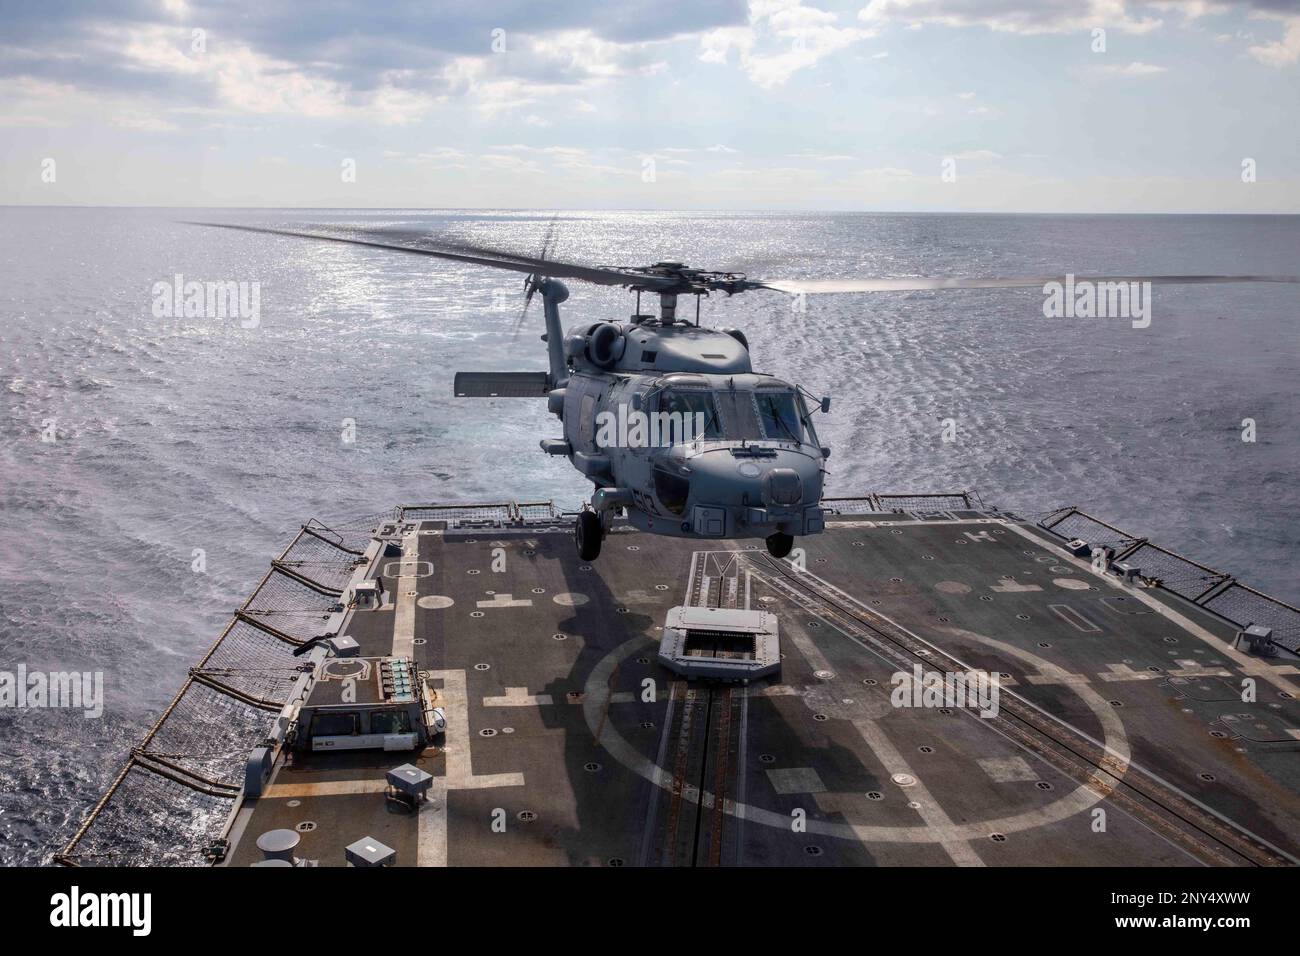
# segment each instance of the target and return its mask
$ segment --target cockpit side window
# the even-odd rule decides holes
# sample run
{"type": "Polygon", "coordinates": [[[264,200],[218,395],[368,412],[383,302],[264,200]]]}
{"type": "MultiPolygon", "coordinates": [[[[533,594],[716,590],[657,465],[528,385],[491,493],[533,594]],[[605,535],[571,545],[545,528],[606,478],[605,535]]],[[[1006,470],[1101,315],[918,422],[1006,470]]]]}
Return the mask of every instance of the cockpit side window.
{"type": "Polygon", "coordinates": [[[680,515],[684,512],[690,491],[689,479],[675,474],[665,468],[657,467],[653,470],[655,494],[661,505],[670,513],[680,515]]]}
{"type": "Polygon", "coordinates": [[[794,392],[758,390],[755,394],[755,400],[765,437],[770,440],[789,441],[800,443],[804,440],[804,434],[794,392]]]}

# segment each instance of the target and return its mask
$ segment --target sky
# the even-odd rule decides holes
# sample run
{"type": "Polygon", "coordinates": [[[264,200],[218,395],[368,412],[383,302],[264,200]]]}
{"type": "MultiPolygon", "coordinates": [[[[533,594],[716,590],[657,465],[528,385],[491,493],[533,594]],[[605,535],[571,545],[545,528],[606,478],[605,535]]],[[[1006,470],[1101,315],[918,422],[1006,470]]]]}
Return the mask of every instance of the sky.
{"type": "Polygon", "coordinates": [[[0,204],[436,208],[584,208],[1068,212],[1300,212],[1300,0],[1129,2],[1125,0],[642,0],[483,0],[430,3],[333,0],[299,6],[243,0],[103,0],[99,3],[0,1],[0,204]]]}

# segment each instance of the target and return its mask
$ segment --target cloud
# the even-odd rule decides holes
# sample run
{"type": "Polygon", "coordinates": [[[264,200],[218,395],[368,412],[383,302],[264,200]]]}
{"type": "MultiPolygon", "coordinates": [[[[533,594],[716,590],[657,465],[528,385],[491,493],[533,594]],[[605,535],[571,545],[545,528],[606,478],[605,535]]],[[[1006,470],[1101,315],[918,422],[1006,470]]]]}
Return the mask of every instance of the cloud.
{"type": "Polygon", "coordinates": [[[1123,65],[1111,64],[1098,66],[1094,69],[1097,73],[1115,76],[1132,77],[1154,75],[1167,72],[1167,67],[1136,61],[1123,65]]]}
{"type": "Polygon", "coordinates": [[[410,123],[449,98],[479,99],[489,112],[526,104],[542,96],[663,69],[656,51],[671,39],[749,22],[744,0],[632,0],[612,5],[605,0],[568,0],[563,4],[540,4],[518,0],[478,0],[473,4],[376,4],[368,0],[333,0],[323,12],[306,17],[286,5],[219,0],[104,0],[92,6],[64,0],[18,5],[5,11],[5,33],[0,45],[0,77],[19,75],[80,89],[134,94],[144,104],[185,103],[233,113],[276,113],[394,124],[410,123]],[[202,50],[191,48],[196,29],[202,33],[202,50]]]}
{"type": "Polygon", "coordinates": [[[548,97],[563,96],[571,99],[575,94],[615,80],[662,73],[667,65],[661,57],[662,41],[623,44],[605,40],[588,30],[575,30],[534,37],[519,37],[512,41],[506,52],[487,56],[458,56],[451,60],[436,77],[426,77],[426,81],[444,88],[448,95],[472,99],[485,113],[494,114],[533,104],[548,97]]]}
{"type": "MultiPolygon", "coordinates": [[[[1233,12],[1236,7],[1243,6],[1250,8],[1250,17],[1255,20],[1276,21],[1283,24],[1283,32],[1280,39],[1251,45],[1247,51],[1252,58],[1266,65],[1280,68],[1296,63],[1300,58],[1300,11],[1295,0],[1246,0],[1242,3],[1235,4],[1219,0],[1151,0],[1151,6],[1165,11],[1181,13],[1185,24],[1207,16],[1218,16],[1233,12]]],[[[1215,42],[1224,43],[1234,39],[1254,41],[1254,34],[1239,30],[1234,34],[1221,33],[1214,37],[1215,42]]]]}
{"type": "Polygon", "coordinates": [[[874,34],[872,29],[838,26],[838,14],[803,5],[802,0],[751,0],[749,7],[749,24],[743,27],[731,26],[710,31],[701,36],[699,57],[703,62],[724,63],[731,61],[733,53],[748,78],[760,87],[771,88],[783,85],[798,71],[811,67],[824,58],[874,34]]]}
{"type": "Polygon", "coordinates": [[[1300,58],[1300,16],[1285,16],[1260,13],[1261,18],[1281,20],[1284,24],[1284,33],[1280,40],[1252,46],[1248,48],[1249,55],[1259,62],[1272,67],[1283,67],[1296,63],[1300,58]]]}
{"type": "Polygon", "coordinates": [[[966,0],[871,0],[857,15],[861,21],[879,26],[889,23],[897,23],[913,28],[928,24],[952,27],[982,26],[995,31],[1029,35],[1070,32],[1102,26],[1132,33],[1145,33],[1160,26],[1161,20],[1147,17],[1135,18],[1129,16],[1124,0],[992,0],[985,2],[966,0]]]}
{"type": "Polygon", "coordinates": [[[113,125],[126,129],[137,130],[147,132],[171,132],[179,129],[179,125],[157,116],[129,111],[117,114],[112,119],[113,125]]]}
{"type": "Polygon", "coordinates": [[[887,185],[894,185],[917,182],[922,178],[909,169],[885,166],[859,170],[851,177],[852,181],[868,187],[887,185]]]}
{"type": "Polygon", "coordinates": [[[820,162],[835,162],[852,161],[857,158],[849,154],[831,153],[821,153],[813,151],[804,151],[797,153],[787,154],[790,158],[805,159],[820,162]]]}

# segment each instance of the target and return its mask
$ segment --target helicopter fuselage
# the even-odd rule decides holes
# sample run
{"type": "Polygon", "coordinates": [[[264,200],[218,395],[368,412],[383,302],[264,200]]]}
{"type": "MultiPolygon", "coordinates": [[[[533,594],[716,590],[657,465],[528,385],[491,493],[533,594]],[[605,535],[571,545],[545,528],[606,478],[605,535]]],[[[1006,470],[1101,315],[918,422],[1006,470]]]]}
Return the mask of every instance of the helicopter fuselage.
{"type": "Polygon", "coordinates": [[[571,328],[563,341],[566,377],[549,395],[549,408],[564,422],[564,440],[542,440],[544,451],[565,455],[595,487],[591,505],[604,519],[621,510],[635,527],[655,533],[696,538],[741,538],[815,534],[824,528],[820,503],[826,450],[818,442],[803,395],[795,387],[772,376],[753,372],[743,334],[639,316],[629,323],[589,323],[571,328]]]}

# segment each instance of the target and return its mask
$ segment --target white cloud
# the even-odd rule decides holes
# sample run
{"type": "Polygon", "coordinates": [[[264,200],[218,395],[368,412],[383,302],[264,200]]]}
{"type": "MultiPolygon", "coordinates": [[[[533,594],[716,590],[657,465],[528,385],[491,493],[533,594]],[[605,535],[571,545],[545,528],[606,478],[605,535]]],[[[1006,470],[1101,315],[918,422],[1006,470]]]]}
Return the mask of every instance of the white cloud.
{"type": "Polygon", "coordinates": [[[860,170],[855,174],[854,179],[872,185],[896,184],[914,182],[920,179],[918,175],[909,169],[885,166],[860,170]]]}
{"type": "Polygon", "coordinates": [[[1109,75],[1130,77],[1154,75],[1167,72],[1167,67],[1135,61],[1122,65],[1115,64],[1096,67],[1096,72],[1109,75]]]}
{"type": "Polygon", "coordinates": [[[158,116],[134,111],[125,111],[112,117],[112,124],[121,128],[149,132],[168,132],[178,130],[179,126],[158,116]]]}
{"type": "Polygon", "coordinates": [[[790,158],[804,159],[821,162],[833,162],[852,161],[857,157],[847,154],[834,154],[820,153],[812,151],[804,151],[799,153],[787,154],[790,158]]]}
{"type": "Polygon", "coordinates": [[[1300,16],[1286,16],[1260,13],[1260,18],[1281,20],[1284,24],[1284,33],[1280,40],[1249,47],[1248,52],[1255,60],[1266,65],[1279,68],[1293,64],[1300,60],[1300,16]]]}
{"type": "MultiPolygon", "coordinates": [[[[618,79],[662,73],[667,64],[657,56],[665,41],[621,43],[604,40],[588,30],[571,30],[539,36],[522,36],[515,39],[516,47],[507,55],[457,56],[442,68],[439,78],[449,91],[472,98],[484,113],[491,115],[530,105],[549,97],[564,96],[567,109],[574,94],[618,79]]],[[[595,112],[595,107],[585,100],[577,100],[578,112],[595,112]]]]}
{"type": "Polygon", "coordinates": [[[98,98],[81,92],[71,85],[47,81],[25,76],[0,78],[0,127],[30,127],[47,128],[63,125],[70,112],[88,114],[98,106],[98,98]],[[62,107],[60,113],[56,114],[55,107],[62,107]],[[55,115],[62,116],[58,121],[55,115]]]}
{"type": "Polygon", "coordinates": [[[797,72],[812,66],[824,58],[860,40],[875,35],[873,30],[856,27],[839,27],[837,14],[804,5],[800,0],[749,0],[749,26],[719,28],[703,34],[700,40],[700,60],[713,63],[727,63],[734,52],[741,67],[749,79],[764,89],[784,85],[797,72]]]}
{"type": "MultiPolygon", "coordinates": [[[[1236,40],[1253,44],[1246,50],[1252,58],[1266,65],[1280,68],[1296,63],[1300,58],[1300,13],[1284,12],[1280,9],[1270,9],[1270,2],[1259,3],[1250,13],[1251,19],[1280,22],[1283,26],[1281,39],[1258,43],[1253,32],[1238,29],[1233,33],[1218,33],[1213,38],[1215,43],[1227,43],[1236,40]]],[[[1234,11],[1234,4],[1223,0],[1150,0],[1150,5],[1163,11],[1181,14],[1185,24],[1206,16],[1223,15],[1234,11]]]]}
{"type": "Polygon", "coordinates": [[[1143,33],[1160,27],[1160,19],[1129,17],[1124,0],[1008,0],[987,4],[973,3],[968,0],[871,0],[858,14],[859,20],[879,26],[893,21],[917,29],[925,23],[952,27],[983,26],[993,31],[1023,34],[1061,33],[1103,26],[1131,33],[1143,33]]]}
{"type": "Polygon", "coordinates": [[[100,26],[93,47],[113,48],[124,56],[128,69],[195,78],[210,85],[221,108],[239,113],[296,115],[317,118],[361,116],[387,124],[410,123],[425,113],[436,98],[395,84],[399,74],[384,74],[374,91],[364,96],[353,96],[344,85],[236,42],[209,43],[205,50],[193,50],[190,28],[151,24],[126,27],[100,26]]]}

